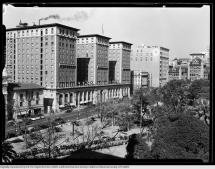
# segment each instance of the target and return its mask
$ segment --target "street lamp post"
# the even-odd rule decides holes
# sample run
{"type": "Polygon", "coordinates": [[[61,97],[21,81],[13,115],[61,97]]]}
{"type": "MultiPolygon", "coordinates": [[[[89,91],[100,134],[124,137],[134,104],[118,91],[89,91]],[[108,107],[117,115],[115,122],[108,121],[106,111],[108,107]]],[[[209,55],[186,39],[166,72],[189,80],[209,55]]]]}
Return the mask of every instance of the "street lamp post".
{"type": "Polygon", "coordinates": [[[140,114],[140,132],[141,134],[142,122],[142,92],[141,94],[141,98],[140,99],[141,103],[140,114]]]}
{"type": "Polygon", "coordinates": [[[142,98],[142,93],[143,95],[142,90],[142,76],[140,73],[140,81],[141,81],[140,85],[140,89],[141,93],[140,98],[141,103],[140,110],[141,108],[140,113],[140,134],[142,134],[142,130],[141,132],[142,126],[142,119],[143,111],[142,98]]]}
{"type": "Polygon", "coordinates": [[[72,130],[72,134],[74,138],[74,132],[75,128],[74,130],[75,125],[75,121],[73,121],[72,124],[73,129],[72,130]]]}
{"type": "Polygon", "coordinates": [[[78,121],[80,117],[80,105],[78,105],[78,106],[77,119],[78,121]]]}

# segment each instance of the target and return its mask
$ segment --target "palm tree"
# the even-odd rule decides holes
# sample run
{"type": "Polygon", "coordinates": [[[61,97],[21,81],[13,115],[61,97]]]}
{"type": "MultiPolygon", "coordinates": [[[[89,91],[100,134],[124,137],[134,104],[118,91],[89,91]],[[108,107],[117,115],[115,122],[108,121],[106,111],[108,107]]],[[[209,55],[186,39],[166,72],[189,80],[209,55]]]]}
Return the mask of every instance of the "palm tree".
{"type": "Polygon", "coordinates": [[[10,142],[5,141],[3,142],[2,143],[2,162],[5,163],[9,163],[14,159],[16,158],[17,154],[13,149],[13,147],[10,142]]]}

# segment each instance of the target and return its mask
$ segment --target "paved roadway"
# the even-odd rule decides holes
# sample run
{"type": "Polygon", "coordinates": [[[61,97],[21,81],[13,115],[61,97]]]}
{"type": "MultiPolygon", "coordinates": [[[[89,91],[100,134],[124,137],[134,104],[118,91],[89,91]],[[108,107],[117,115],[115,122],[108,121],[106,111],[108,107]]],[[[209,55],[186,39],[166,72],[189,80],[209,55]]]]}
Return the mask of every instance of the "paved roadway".
{"type": "MultiPolygon", "coordinates": [[[[55,118],[58,118],[59,117],[65,120],[66,121],[70,121],[77,120],[78,116],[78,110],[73,110],[73,111],[69,113],[65,113],[55,114],[55,118]]],[[[96,113],[91,111],[89,112],[88,113],[87,108],[83,110],[80,110],[79,115],[79,119],[82,119],[93,115],[94,114],[96,113]]],[[[43,124],[46,124],[47,122],[47,120],[45,119],[39,119],[41,120],[32,121],[32,123],[26,126],[28,127],[26,128],[33,127],[43,124]]],[[[15,126],[12,126],[7,128],[7,132],[15,132],[15,126]]],[[[22,124],[21,129],[24,129],[24,125],[23,126],[22,124]]]]}

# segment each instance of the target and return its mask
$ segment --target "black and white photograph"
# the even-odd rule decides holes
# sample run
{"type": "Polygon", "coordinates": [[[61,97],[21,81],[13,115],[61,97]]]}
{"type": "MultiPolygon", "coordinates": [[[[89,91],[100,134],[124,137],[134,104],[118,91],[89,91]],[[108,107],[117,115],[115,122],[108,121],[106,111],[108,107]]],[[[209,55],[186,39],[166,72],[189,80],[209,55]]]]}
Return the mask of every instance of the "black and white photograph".
{"type": "Polygon", "coordinates": [[[211,117],[211,62],[212,55],[211,26],[211,9],[209,4],[201,4],[200,6],[168,7],[168,5],[159,6],[129,6],[66,6],[47,6],[33,5],[19,6],[4,3],[2,7],[2,62],[1,66],[2,74],[1,133],[1,164],[32,164],[36,165],[57,163],[62,164],[69,164],[80,160],[100,163],[109,161],[109,165],[115,164],[123,165],[158,163],[163,160],[176,161],[198,164],[207,164],[212,162],[212,141],[211,128],[213,123],[211,117]]]}

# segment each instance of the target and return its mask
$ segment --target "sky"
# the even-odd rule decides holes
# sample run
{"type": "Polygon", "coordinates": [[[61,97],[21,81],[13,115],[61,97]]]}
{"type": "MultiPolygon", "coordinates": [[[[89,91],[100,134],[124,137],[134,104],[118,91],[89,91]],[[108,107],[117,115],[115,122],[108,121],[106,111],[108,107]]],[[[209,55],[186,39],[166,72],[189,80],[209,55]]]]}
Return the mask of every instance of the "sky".
{"type": "Polygon", "coordinates": [[[181,57],[188,57],[190,53],[203,52],[210,44],[210,10],[209,6],[204,6],[200,8],[146,8],[142,7],[132,8],[128,7],[124,8],[115,8],[111,7],[95,8],[78,7],[72,8],[71,7],[65,8],[52,8],[30,7],[14,7],[10,5],[4,6],[3,23],[7,28],[13,28],[17,26],[21,18],[21,22],[26,22],[32,26],[34,21],[37,25],[39,19],[42,17],[41,24],[56,23],[65,24],[65,25],[80,29],[79,34],[102,34],[102,26],[103,28],[104,36],[112,37],[111,41],[125,41],[137,45],[143,44],[148,45],[155,45],[164,47],[170,49],[170,58],[181,57]],[[51,18],[46,20],[49,15],[54,15],[56,19],[51,18]]]}

